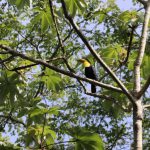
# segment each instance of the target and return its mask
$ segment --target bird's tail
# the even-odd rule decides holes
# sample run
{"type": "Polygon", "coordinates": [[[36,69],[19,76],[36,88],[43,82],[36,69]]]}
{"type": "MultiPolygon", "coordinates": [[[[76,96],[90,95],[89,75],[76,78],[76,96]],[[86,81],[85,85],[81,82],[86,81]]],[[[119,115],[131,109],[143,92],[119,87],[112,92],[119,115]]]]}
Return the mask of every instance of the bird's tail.
{"type": "Polygon", "coordinates": [[[96,86],[92,84],[91,85],[91,91],[92,93],[96,93],[96,86]]]}

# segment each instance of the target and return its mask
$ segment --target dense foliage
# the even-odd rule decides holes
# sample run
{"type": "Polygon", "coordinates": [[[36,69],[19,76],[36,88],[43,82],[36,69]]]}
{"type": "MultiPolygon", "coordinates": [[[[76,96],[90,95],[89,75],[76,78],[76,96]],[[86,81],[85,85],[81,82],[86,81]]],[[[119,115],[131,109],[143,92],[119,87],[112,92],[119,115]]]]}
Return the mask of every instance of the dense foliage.
{"type": "MultiPolygon", "coordinates": [[[[133,140],[132,119],[132,108],[130,103],[124,93],[113,91],[97,86],[98,91],[97,95],[101,94],[101,97],[86,94],[85,88],[89,91],[89,83],[80,81],[76,79],[57,72],[44,66],[7,52],[0,49],[0,139],[0,149],[20,149],[24,148],[49,149],[64,149],[91,150],[114,149],[129,149],[132,145],[133,140]],[[5,139],[6,136],[11,139],[5,139]]],[[[65,17],[61,5],[60,0],[53,0],[52,3],[47,0],[39,0],[35,1],[29,0],[0,0],[0,44],[6,45],[16,51],[29,57],[49,63],[51,65],[66,71],[75,73],[80,76],[84,77],[84,67],[78,63],[77,59],[85,57],[88,58],[96,69],[100,81],[108,85],[117,86],[113,79],[106,73],[103,68],[93,57],[65,17]]],[[[137,55],[141,33],[141,26],[143,22],[143,10],[141,5],[135,1],[133,3],[137,9],[122,11],[114,0],[109,0],[105,2],[98,0],[65,0],[69,13],[95,50],[104,60],[131,92],[133,88],[133,73],[134,61],[137,55]]],[[[149,51],[150,45],[150,34],[149,36],[141,70],[142,76],[142,82],[144,85],[149,75],[150,65],[150,55],[149,51]]],[[[149,120],[150,115],[147,109],[144,114],[144,144],[146,149],[150,141],[149,120]]],[[[144,96],[143,103],[147,104],[149,100],[148,90],[144,96]]]]}

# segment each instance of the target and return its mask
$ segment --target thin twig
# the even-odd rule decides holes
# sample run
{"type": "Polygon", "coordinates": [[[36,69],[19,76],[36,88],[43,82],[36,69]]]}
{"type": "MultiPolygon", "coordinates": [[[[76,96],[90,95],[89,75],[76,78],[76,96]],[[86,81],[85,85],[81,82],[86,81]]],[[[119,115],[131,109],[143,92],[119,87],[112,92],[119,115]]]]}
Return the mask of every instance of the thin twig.
{"type": "Polygon", "coordinates": [[[49,147],[47,146],[51,146],[54,145],[52,146],[57,145],[68,143],[75,143],[79,140],[73,140],[71,141],[67,141],[59,142],[47,145],[46,145],[41,148],[49,147]]]}
{"type": "Polygon", "coordinates": [[[132,46],[132,42],[134,33],[136,26],[132,26],[131,29],[130,38],[128,47],[127,51],[127,55],[123,63],[124,64],[126,64],[128,61],[129,55],[130,57],[130,53],[132,46]]]}
{"type": "MultiPolygon", "coordinates": [[[[54,52],[50,58],[53,59],[56,55],[58,51],[61,46],[59,42],[58,45],[56,47],[54,52]]],[[[71,36],[73,29],[71,29],[68,34],[62,41],[63,43],[71,36]]]]}
{"type": "Polygon", "coordinates": [[[26,124],[21,121],[17,119],[12,117],[13,116],[7,115],[0,115],[0,117],[5,118],[7,118],[7,122],[10,120],[11,121],[18,124],[22,124],[25,128],[26,126],[26,124]]]}
{"type": "Polygon", "coordinates": [[[54,11],[53,4],[51,0],[49,0],[49,2],[51,13],[53,20],[56,31],[58,40],[60,45],[64,55],[65,52],[64,47],[62,42],[58,28],[56,20],[54,13],[54,11]]]}

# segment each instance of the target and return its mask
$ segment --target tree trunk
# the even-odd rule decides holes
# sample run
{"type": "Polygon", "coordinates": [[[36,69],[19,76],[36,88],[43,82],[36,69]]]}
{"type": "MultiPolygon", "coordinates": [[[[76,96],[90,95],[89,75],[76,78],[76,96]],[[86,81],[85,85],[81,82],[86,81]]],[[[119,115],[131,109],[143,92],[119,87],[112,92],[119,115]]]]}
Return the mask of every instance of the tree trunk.
{"type": "Polygon", "coordinates": [[[142,128],[143,112],[142,99],[137,99],[136,101],[136,105],[133,106],[133,122],[134,138],[134,150],[142,150],[142,128]]]}
{"type": "Polygon", "coordinates": [[[142,127],[143,113],[142,98],[137,98],[141,96],[138,96],[139,92],[140,94],[141,88],[141,79],[140,70],[145,51],[147,36],[148,38],[148,27],[150,15],[150,0],[146,1],[148,2],[141,0],[138,0],[144,4],[145,12],[143,25],[142,30],[140,45],[137,58],[136,59],[134,66],[134,91],[135,103],[133,103],[133,121],[134,139],[134,150],[142,150],[142,127]]]}

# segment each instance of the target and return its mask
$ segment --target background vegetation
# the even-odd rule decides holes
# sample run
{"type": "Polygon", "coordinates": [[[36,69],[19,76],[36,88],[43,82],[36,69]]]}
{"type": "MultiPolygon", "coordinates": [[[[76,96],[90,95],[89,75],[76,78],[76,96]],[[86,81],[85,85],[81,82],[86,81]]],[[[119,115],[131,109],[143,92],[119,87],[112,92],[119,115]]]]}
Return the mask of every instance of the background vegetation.
{"type": "MultiPolygon", "coordinates": [[[[133,103],[132,99],[135,76],[134,75],[134,64],[139,52],[140,42],[144,17],[144,9],[145,3],[142,4],[134,0],[133,5],[138,4],[137,9],[122,11],[114,0],[103,1],[97,0],[65,0],[66,8],[63,6],[64,0],[39,0],[35,1],[29,0],[1,0],[0,5],[0,64],[0,149],[35,149],[70,150],[74,149],[81,150],[124,149],[129,150],[133,145],[134,139],[132,114],[133,110],[133,103]],[[84,57],[88,58],[96,69],[99,77],[99,81],[93,81],[84,77],[84,68],[77,60],[84,57]],[[96,94],[90,93],[89,83],[97,85],[98,92],[96,94]],[[106,63],[106,68],[95,56],[95,52],[106,63]],[[119,81],[126,87],[121,89],[113,74],[114,73],[119,81]],[[107,65],[112,72],[108,71],[107,65]],[[13,143],[9,142],[14,138],[13,143]],[[9,136],[8,140],[5,136],[9,136]]],[[[150,121],[150,114],[148,110],[150,97],[148,90],[150,75],[150,34],[148,33],[145,52],[141,66],[141,84],[146,86],[144,92],[142,92],[144,109],[143,130],[143,145],[145,150],[150,146],[150,121]]]]}

